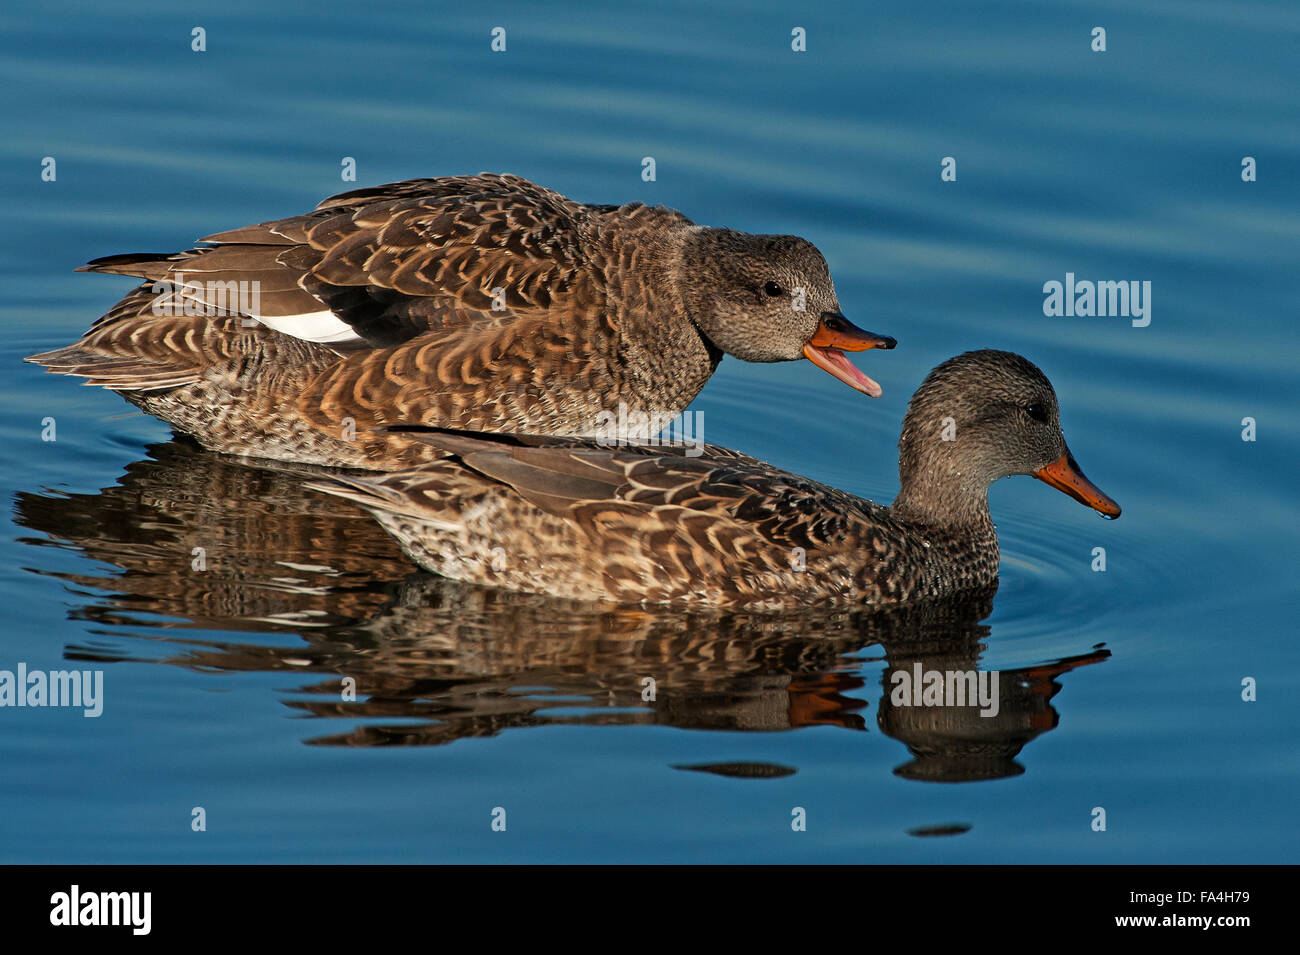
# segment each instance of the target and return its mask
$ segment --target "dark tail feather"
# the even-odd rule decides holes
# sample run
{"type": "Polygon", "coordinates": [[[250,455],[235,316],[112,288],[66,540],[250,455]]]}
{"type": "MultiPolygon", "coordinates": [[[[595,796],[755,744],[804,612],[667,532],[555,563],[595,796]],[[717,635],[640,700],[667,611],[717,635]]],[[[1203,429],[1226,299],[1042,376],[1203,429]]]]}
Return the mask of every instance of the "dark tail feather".
{"type": "Polygon", "coordinates": [[[179,253],[130,253],[113,255],[97,258],[78,268],[74,271],[119,274],[155,280],[165,278],[174,263],[191,257],[192,253],[188,252],[179,253]]]}
{"type": "Polygon", "coordinates": [[[41,365],[52,373],[86,377],[85,384],[121,391],[150,391],[171,389],[196,382],[199,376],[193,368],[160,366],[145,360],[106,355],[74,345],[27,357],[23,360],[41,365]]]}
{"type": "Polygon", "coordinates": [[[302,483],[305,489],[321,492],[352,501],[372,510],[385,511],[402,511],[403,499],[401,494],[384,486],[379,480],[339,474],[341,475],[324,475],[302,483]]]}

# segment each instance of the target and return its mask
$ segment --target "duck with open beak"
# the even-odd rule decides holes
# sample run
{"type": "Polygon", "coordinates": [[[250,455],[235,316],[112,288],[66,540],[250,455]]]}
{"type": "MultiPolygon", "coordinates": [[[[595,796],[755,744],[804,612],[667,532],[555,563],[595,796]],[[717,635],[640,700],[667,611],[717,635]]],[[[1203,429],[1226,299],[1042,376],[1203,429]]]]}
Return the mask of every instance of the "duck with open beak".
{"type": "Polygon", "coordinates": [[[881,397],[882,390],[879,384],[858,370],[845,356],[844,351],[861,351],[875,348],[892,349],[898,344],[894,338],[860,329],[838,312],[823,312],[813,337],[804,347],[804,356],[816,365],[851,387],[872,397],[881,397]]]}

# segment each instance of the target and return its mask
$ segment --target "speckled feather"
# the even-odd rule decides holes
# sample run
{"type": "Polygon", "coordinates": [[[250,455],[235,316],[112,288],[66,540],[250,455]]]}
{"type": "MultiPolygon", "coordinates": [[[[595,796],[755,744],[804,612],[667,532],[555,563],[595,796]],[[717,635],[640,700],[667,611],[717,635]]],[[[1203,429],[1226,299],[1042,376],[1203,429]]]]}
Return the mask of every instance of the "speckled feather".
{"type": "Polygon", "coordinates": [[[887,604],[986,585],[997,578],[997,542],[991,523],[956,531],[919,527],[895,520],[887,508],[718,446],[707,446],[697,458],[669,448],[600,448],[590,444],[520,446],[511,438],[433,433],[418,436],[454,456],[410,470],[373,479],[341,477],[307,485],[357,501],[369,509],[420,567],[456,579],[578,599],[641,603],[680,603],[764,609],[835,603],[887,604]]]}
{"type": "MultiPolygon", "coordinates": [[[[954,357],[931,371],[909,403],[899,444],[900,493],[891,507],[882,506],[718,446],[705,446],[697,457],[678,447],[607,447],[582,439],[405,429],[409,436],[434,446],[446,456],[432,463],[372,479],[366,476],[316,480],[306,486],[354,500],[369,509],[420,567],[455,579],[583,600],[699,604],[758,610],[829,604],[889,605],[993,586],[998,577],[999,547],[986,496],[990,483],[1012,474],[1035,474],[1066,459],[1084,483],[1061,434],[1056,393],[1042,371],[1018,354],[979,350],[954,357]]],[[[1117,517],[1119,507],[1089,484],[1092,506],[1117,517]]]]}
{"type": "MultiPolygon", "coordinates": [[[[128,294],[74,345],[31,357],[52,371],[86,377],[89,384],[110,388],[215,450],[329,465],[389,469],[432,459],[431,446],[372,429],[396,423],[549,434],[592,434],[599,413],[625,402],[630,410],[679,413],[706,383],[724,353],[690,318],[690,287],[748,282],[733,265],[723,280],[709,273],[714,248],[698,252],[699,267],[680,269],[684,245],[701,232],[683,214],[662,207],[583,205],[517,176],[486,174],[402,182],[338,195],[305,215],[217,233],[199,241],[212,244],[173,255],[119,255],[97,260],[83,270],[134,275],[149,281],[128,294]],[[236,315],[158,315],[158,305],[221,306],[209,282],[259,281],[260,315],[268,321],[331,313],[358,337],[336,345],[298,338],[236,315]],[[153,282],[172,282],[177,291],[155,297],[153,282]]],[[[748,243],[779,264],[805,266],[824,295],[817,308],[838,308],[824,262],[813,246],[793,237],[754,237],[723,230],[705,230],[721,250],[749,254],[748,243]]],[[[752,361],[798,358],[800,342],[778,354],[761,339],[782,337],[759,326],[752,361]]]]}

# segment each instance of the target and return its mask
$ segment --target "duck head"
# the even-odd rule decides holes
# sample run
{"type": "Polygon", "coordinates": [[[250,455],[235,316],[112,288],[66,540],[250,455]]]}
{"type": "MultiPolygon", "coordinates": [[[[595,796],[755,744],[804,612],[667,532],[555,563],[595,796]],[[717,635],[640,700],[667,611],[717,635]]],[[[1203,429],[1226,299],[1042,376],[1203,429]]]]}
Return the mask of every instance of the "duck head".
{"type": "Polygon", "coordinates": [[[1069,450],[1060,426],[1058,399],[1049,380],[1032,362],[1012,352],[986,350],[968,352],[946,361],[932,370],[910,401],[900,441],[900,494],[893,506],[897,513],[934,523],[950,523],[987,517],[987,488],[994,480],[1013,475],[1032,475],[1111,519],[1119,516],[1122,508],[1087,478],[1069,450]]]}
{"type": "Polygon", "coordinates": [[[826,262],[813,243],[791,235],[753,235],[732,230],[692,227],[685,236],[676,269],[677,283],[687,311],[699,331],[719,350],[750,362],[773,362],[806,358],[841,381],[873,398],[881,395],[880,385],[854,367],[843,352],[896,347],[895,339],[859,329],[842,314],[826,262]]]}

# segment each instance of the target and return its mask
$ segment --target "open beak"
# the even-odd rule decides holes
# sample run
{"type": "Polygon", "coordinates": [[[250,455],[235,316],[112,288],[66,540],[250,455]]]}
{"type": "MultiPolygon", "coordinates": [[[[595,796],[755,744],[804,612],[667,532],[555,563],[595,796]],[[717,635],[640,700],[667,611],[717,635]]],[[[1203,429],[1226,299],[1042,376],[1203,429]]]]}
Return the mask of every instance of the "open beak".
{"type": "Polygon", "coordinates": [[[860,351],[874,348],[893,349],[897,343],[895,339],[862,330],[838,313],[824,312],[813,338],[803,347],[804,356],[816,365],[853,388],[872,397],[880,397],[882,393],[880,385],[856,369],[846,357],[843,351],[860,351]]]}
{"type": "Polygon", "coordinates": [[[1117,518],[1121,513],[1121,507],[1086,478],[1071,453],[1067,450],[1060,458],[1038,471],[1033,473],[1034,477],[1063,492],[1111,519],[1117,518]]]}

